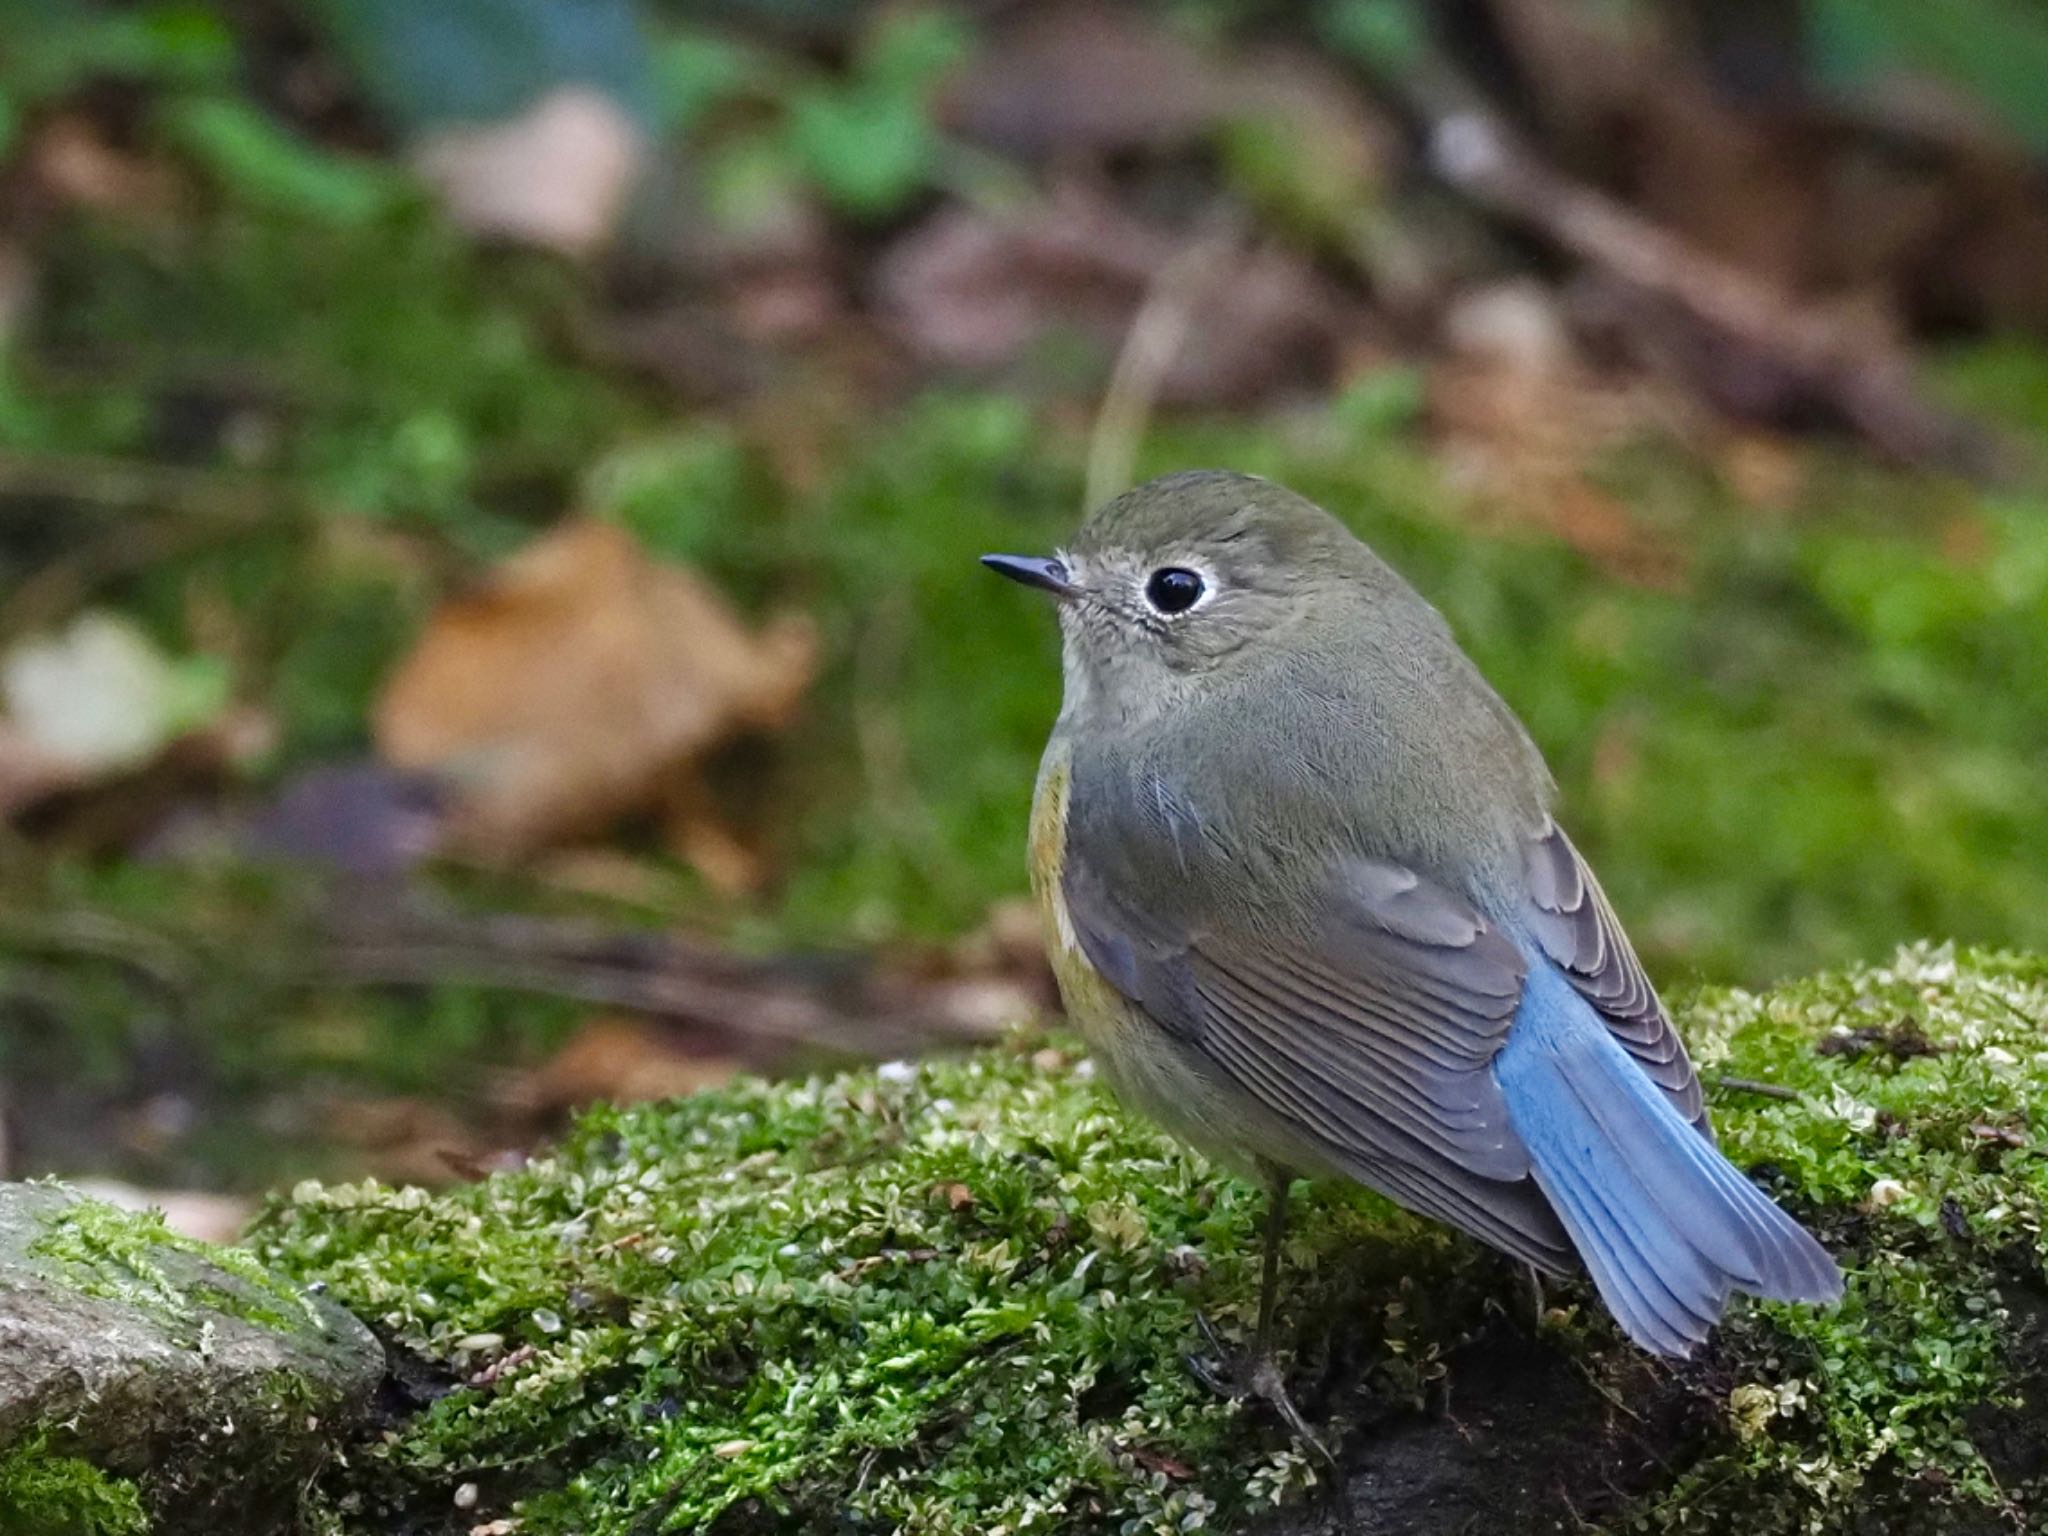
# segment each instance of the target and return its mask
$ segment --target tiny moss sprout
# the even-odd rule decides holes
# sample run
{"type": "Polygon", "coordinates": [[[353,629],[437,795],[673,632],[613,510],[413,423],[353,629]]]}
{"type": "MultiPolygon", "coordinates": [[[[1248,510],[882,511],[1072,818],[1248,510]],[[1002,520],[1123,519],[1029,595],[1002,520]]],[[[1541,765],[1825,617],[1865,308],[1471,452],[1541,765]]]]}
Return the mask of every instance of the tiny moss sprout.
{"type": "Polygon", "coordinates": [[[243,1250],[198,1242],[171,1231],[159,1211],[129,1212],[98,1201],[82,1200],[53,1208],[29,1251],[30,1256],[60,1270],[68,1286],[82,1294],[123,1302],[171,1326],[190,1327],[195,1345],[202,1339],[206,1325],[201,1309],[209,1309],[265,1327],[281,1329],[320,1323],[308,1297],[283,1284],[243,1250]]]}

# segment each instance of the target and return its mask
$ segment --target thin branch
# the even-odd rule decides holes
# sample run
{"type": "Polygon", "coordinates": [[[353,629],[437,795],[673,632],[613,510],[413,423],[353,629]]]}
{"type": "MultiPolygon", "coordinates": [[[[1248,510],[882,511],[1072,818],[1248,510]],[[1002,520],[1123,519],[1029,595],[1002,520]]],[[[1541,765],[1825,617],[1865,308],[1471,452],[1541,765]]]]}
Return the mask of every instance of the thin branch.
{"type": "Polygon", "coordinates": [[[1729,1075],[1719,1075],[1712,1080],[1715,1087],[1726,1091],[1742,1093],[1788,1102],[1796,1102],[1801,1097],[1797,1091],[1778,1085],[1754,1079],[1729,1075]]]}
{"type": "Polygon", "coordinates": [[[1220,265],[1237,249],[1239,238],[1235,220],[1225,220],[1205,234],[1196,237],[1157,272],[1128,327],[1092,427],[1085,480],[1084,511],[1092,509],[1129,487],[1141,444],[1164,383],[1187,338],[1199,298],[1210,287],[1220,265]]]}
{"type": "Polygon", "coordinates": [[[29,575],[0,604],[0,637],[18,635],[54,623],[100,587],[194,550],[297,517],[305,510],[286,486],[273,480],[156,463],[94,457],[0,452],[0,526],[38,502],[85,507],[122,516],[121,524],[87,538],[72,551],[29,575]]]}
{"type": "Polygon", "coordinates": [[[351,888],[282,914],[276,905],[259,922],[157,929],[79,909],[39,916],[9,913],[0,920],[0,950],[95,961],[120,967],[174,999],[183,999],[226,976],[294,991],[311,987],[425,987],[451,983],[576,1001],[708,1026],[741,1037],[812,1047],[854,1057],[893,1057],[988,1039],[992,1024],[969,998],[952,1007],[946,989],[871,979],[860,962],[791,955],[755,957],[664,934],[615,929],[584,921],[505,914],[471,916],[442,909],[395,891],[351,888]]]}
{"type": "Polygon", "coordinates": [[[1390,86],[1428,126],[1430,165],[1444,182],[1492,214],[1534,231],[1629,291],[1658,301],[1690,322],[1705,338],[1741,353],[1757,370],[1768,370],[1801,398],[1824,406],[1845,425],[1895,461],[1949,469],[1981,478],[2000,478],[2011,450],[1987,429],[1942,407],[1925,395],[1905,354],[1867,332],[1805,305],[1769,282],[1707,253],[1599,191],[1568,178],[1524,147],[1498,118],[1446,71],[1424,71],[1390,86]]]}
{"type": "Polygon", "coordinates": [[[329,914],[292,981],[377,985],[424,985],[453,982],[576,1000],[708,1025],[745,1036],[863,1056],[909,1054],[938,1045],[987,1039],[986,1025],[914,996],[897,1003],[843,971],[835,977],[817,962],[786,957],[752,958],[663,935],[614,931],[572,921],[517,917],[473,919],[426,918],[416,913],[370,925],[343,914],[329,914]]]}
{"type": "Polygon", "coordinates": [[[106,510],[169,513],[215,524],[245,525],[265,520],[291,497],[283,483],[260,477],[156,462],[85,455],[0,452],[0,501],[15,499],[49,500],[83,504],[106,510]]]}

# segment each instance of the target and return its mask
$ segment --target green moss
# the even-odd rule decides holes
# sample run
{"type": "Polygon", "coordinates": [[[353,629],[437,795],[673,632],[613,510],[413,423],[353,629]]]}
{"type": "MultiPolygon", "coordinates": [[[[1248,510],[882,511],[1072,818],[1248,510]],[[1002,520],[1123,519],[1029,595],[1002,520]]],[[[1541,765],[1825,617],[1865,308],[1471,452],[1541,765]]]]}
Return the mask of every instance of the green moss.
{"type": "Polygon", "coordinates": [[[1644,1515],[1651,1530],[1674,1518],[1721,1519],[1726,1529],[1806,1529],[1817,1511],[1839,1511],[1877,1495],[2023,1516],[2042,1464],[2044,1367],[2042,1218],[2048,1175],[2037,1125],[2048,1106],[2048,962],[1925,946],[1902,951],[1890,965],[1822,976],[1764,995],[1722,992],[1701,999],[1690,1020],[1709,1072],[1766,1080],[1799,1093],[1796,1102],[1755,1101],[1717,1114],[1726,1147],[1739,1164],[1768,1166],[1840,1248],[1851,1249],[1846,1301],[1830,1314],[1780,1307],[1724,1351],[1726,1369],[1746,1377],[1728,1391],[1735,1441],[1706,1456],[1644,1515]]]}
{"type": "MultiPolygon", "coordinates": [[[[1065,1053],[1016,1048],[955,1060],[725,1093],[587,1118],[555,1156],[446,1196],[371,1186],[296,1189],[259,1226],[258,1251],[375,1320],[453,1387],[331,1487],[370,1531],[396,1511],[442,1511],[455,1486],[477,1483],[484,1510],[518,1513],[528,1535],[703,1529],[722,1518],[750,1529],[1151,1531],[1225,1529],[1313,1482],[1312,1468],[1269,1420],[1208,1394],[1185,1368],[1199,1306],[1230,1327],[1245,1323],[1254,1298],[1259,1198],[1120,1112],[1065,1053]]],[[[1863,1501],[1908,1491],[1943,1508],[2007,1511],[2020,1496],[2009,1463],[2039,1345],[2016,1319],[2043,1290],[2041,1216],[2048,1175],[2031,1125],[2048,1081],[2048,964],[1923,946],[1881,967],[1832,974],[1767,995],[1712,992],[1689,1010],[1708,1080],[1768,1080],[1796,1099],[1716,1088],[1723,1142],[1828,1236],[1851,1276],[1841,1309],[1739,1308],[1708,1356],[1654,1383],[1696,1429],[1667,1448],[1668,1481],[1623,1512],[1644,1529],[1829,1530],[1863,1501]]],[[[1458,1381],[1461,1344],[1497,1328],[1510,1278],[1490,1256],[1357,1192],[1298,1194],[1284,1321],[1328,1432],[1370,1465],[1374,1436],[1458,1381]]],[[[1559,1340],[1618,1401],[1640,1395],[1643,1367],[1582,1288],[1553,1299],[1559,1340]]]]}
{"type": "Polygon", "coordinates": [[[46,1440],[38,1436],[0,1452],[0,1530],[11,1536],[144,1536],[150,1527],[139,1492],[130,1482],[108,1476],[84,1460],[52,1453],[46,1440]]]}
{"type": "Polygon", "coordinates": [[[43,1231],[28,1248],[29,1256],[59,1271],[67,1287],[81,1294],[122,1302],[171,1327],[203,1328],[206,1312],[217,1312],[276,1330],[320,1324],[306,1296],[284,1284],[243,1250],[203,1243],[171,1231],[160,1211],[130,1212],[95,1200],[81,1200],[59,1207],[43,1219],[43,1231]]]}
{"type": "MultiPolygon", "coordinates": [[[[755,1085],[654,1113],[599,1113],[557,1157],[449,1200],[378,1188],[302,1189],[272,1213],[263,1251],[328,1280],[339,1297],[436,1362],[498,1379],[443,1398],[374,1463],[388,1498],[485,1477],[503,1495],[526,1493],[527,1530],[564,1532],[694,1528],[738,1504],[784,1511],[795,1525],[843,1505],[883,1527],[1045,1526],[1104,1500],[1164,1529],[1210,1495],[1161,1487],[1119,1445],[1143,1452],[1167,1435],[1221,1453],[1235,1412],[1193,1388],[1179,1362],[1191,1275],[1213,1261],[1236,1275],[1257,1197],[1225,1185],[1213,1201],[1202,1171],[1072,1081],[1019,1055],[994,1053],[899,1074],[866,1074],[779,1088],[755,1085]],[[1099,1388],[1104,1401],[1093,1415],[1074,1410],[1099,1388]]],[[[1278,1446],[1243,1467],[1273,1486],[1299,1479],[1299,1459],[1278,1446]]]]}

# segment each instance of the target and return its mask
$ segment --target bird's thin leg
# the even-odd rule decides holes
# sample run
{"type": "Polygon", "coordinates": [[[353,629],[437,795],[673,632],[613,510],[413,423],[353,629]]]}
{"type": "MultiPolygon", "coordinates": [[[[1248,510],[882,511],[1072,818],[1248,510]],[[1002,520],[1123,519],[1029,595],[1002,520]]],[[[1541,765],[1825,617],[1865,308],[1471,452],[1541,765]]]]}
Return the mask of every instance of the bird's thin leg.
{"type": "Polygon", "coordinates": [[[1249,1352],[1227,1346],[1206,1314],[1198,1311],[1195,1319],[1216,1359],[1215,1365],[1190,1357],[1189,1366],[1204,1384],[1226,1396],[1254,1395],[1271,1404],[1296,1438],[1325,1465],[1340,1499],[1345,1493],[1341,1470],[1335,1458],[1294,1403],[1271,1347],[1292,1178],[1277,1168],[1269,1172],[1267,1216],[1264,1225],[1261,1292],[1254,1340],[1249,1352]]]}
{"type": "Polygon", "coordinates": [[[1269,1356],[1272,1325],[1276,1306],[1282,1253],[1289,1212],[1291,1178],[1284,1174],[1275,1174],[1268,1181],[1268,1204],[1263,1236],[1262,1282],[1254,1349],[1261,1358],[1269,1356]]]}
{"type": "Polygon", "coordinates": [[[1518,1273],[1518,1289],[1527,1311],[1527,1321],[1532,1334],[1541,1334],[1543,1327],[1546,1305],[1543,1276],[1535,1267],[1524,1263],[1516,1266],[1518,1273]]]}

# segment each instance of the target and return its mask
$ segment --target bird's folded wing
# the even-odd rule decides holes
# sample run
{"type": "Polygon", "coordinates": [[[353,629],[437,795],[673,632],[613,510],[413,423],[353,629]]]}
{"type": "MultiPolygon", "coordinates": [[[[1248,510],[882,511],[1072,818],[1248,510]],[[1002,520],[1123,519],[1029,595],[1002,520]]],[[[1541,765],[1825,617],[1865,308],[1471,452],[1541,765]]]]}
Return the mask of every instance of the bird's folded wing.
{"type": "Polygon", "coordinates": [[[1560,828],[1548,820],[1525,848],[1524,864],[1531,933],[1680,1113],[1704,1132],[1709,1132],[1699,1082],[1679,1037],[1592,872],[1560,828]]]}
{"type": "Polygon", "coordinates": [[[1515,945],[1453,894],[1400,865],[1355,857],[1333,867],[1315,917],[1291,936],[1188,921],[1137,899],[1124,881],[1070,846],[1061,885],[1077,938],[1095,969],[1215,1071],[1339,1168],[1416,1210],[1443,1219],[1528,1262],[1555,1271],[1571,1267],[1569,1242],[1530,1179],[1528,1156],[1513,1132],[1490,1064],[1504,1042],[1520,998],[1526,963],[1515,945]]]}

